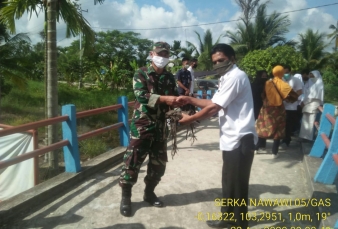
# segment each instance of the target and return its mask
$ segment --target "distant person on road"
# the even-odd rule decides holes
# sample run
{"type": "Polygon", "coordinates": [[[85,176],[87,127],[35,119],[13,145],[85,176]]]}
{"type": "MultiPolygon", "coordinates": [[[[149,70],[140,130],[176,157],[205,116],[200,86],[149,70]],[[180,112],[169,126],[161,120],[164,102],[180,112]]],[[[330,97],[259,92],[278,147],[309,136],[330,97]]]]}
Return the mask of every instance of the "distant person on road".
{"type": "MultiPolygon", "coordinates": [[[[230,45],[224,44],[216,44],[211,51],[211,57],[214,68],[220,77],[220,87],[211,100],[194,98],[186,96],[181,96],[178,100],[203,108],[202,110],[192,116],[184,115],[179,122],[183,124],[188,124],[196,120],[200,120],[208,118],[218,113],[220,126],[220,150],[222,150],[223,163],[222,176],[222,197],[231,200],[245,201],[248,205],[248,193],[250,173],[254,155],[254,148],[257,137],[255,129],[255,125],[252,94],[251,89],[250,82],[246,73],[239,69],[235,63],[235,51],[230,45]]],[[[222,228],[230,225],[243,228],[247,228],[248,224],[247,220],[242,218],[241,215],[246,215],[248,211],[248,206],[227,206],[220,207],[224,217],[218,220],[207,221],[208,226],[214,228],[222,228]],[[226,214],[230,215],[234,214],[235,222],[225,218],[226,214]]]]}
{"type": "Polygon", "coordinates": [[[193,95],[194,94],[195,78],[194,74],[196,67],[197,69],[198,64],[198,60],[195,58],[193,58],[190,62],[190,67],[189,65],[188,71],[190,72],[191,76],[191,84],[189,89],[190,91],[190,95],[193,95]]]}
{"type": "Polygon", "coordinates": [[[299,137],[308,140],[313,141],[314,137],[314,124],[316,117],[317,112],[318,114],[318,106],[323,105],[324,99],[324,87],[322,77],[319,71],[315,70],[309,74],[309,84],[304,93],[304,99],[302,105],[303,116],[301,126],[299,137]]]}
{"type": "Polygon", "coordinates": [[[177,101],[178,96],[176,83],[173,75],[169,72],[165,70],[165,66],[169,63],[170,47],[166,42],[156,42],[150,54],[152,61],[150,66],[141,68],[137,70],[133,78],[133,88],[136,99],[132,121],[130,127],[130,143],[124,156],[123,160],[124,162],[119,183],[122,189],[122,198],[120,206],[120,213],[125,216],[131,216],[131,193],[132,187],[137,181],[140,168],[148,154],[149,160],[146,177],[143,179],[146,184],[143,200],[156,207],[162,207],[163,203],[159,200],[154,192],[155,188],[160,181],[165,171],[167,160],[167,142],[164,136],[165,114],[172,107],[176,107],[184,104],[177,101]]]}
{"type": "Polygon", "coordinates": [[[254,106],[254,112],[255,120],[257,119],[261,108],[263,104],[263,99],[262,95],[264,91],[265,82],[268,80],[268,76],[266,71],[265,70],[261,70],[256,72],[256,77],[251,85],[253,98],[254,106]]]}
{"type": "MultiPolygon", "coordinates": [[[[190,92],[190,96],[194,97],[195,80],[194,71],[194,69],[196,69],[198,65],[198,60],[195,58],[193,58],[190,62],[190,67],[189,65],[188,71],[190,71],[191,75],[191,79],[190,92]]],[[[192,114],[196,113],[196,109],[195,106],[191,105],[190,106],[189,111],[191,111],[190,115],[191,114],[192,114]]],[[[198,123],[200,122],[198,121],[197,121],[198,123]]]]}
{"type": "MultiPolygon", "coordinates": [[[[190,91],[191,86],[192,82],[191,72],[189,70],[188,72],[189,64],[189,59],[187,58],[183,58],[182,61],[182,69],[181,69],[176,73],[176,77],[178,86],[178,91],[179,95],[185,95],[189,96],[191,92],[190,91]]],[[[188,105],[184,105],[186,106],[181,107],[182,111],[189,111],[190,106],[188,105]]]]}
{"type": "Polygon", "coordinates": [[[297,116],[296,114],[297,119],[295,120],[295,124],[293,128],[293,130],[294,136],[298,136],[301,126],[302,113],[302,109],[301,105],[304,95],[304,85],[303,78],[301,74],[295,74],[294,77],[299,79],[301,81],[302,89],[302,94],[300,94],[298,99],[297,106],[297,116]]]}
{"type": "MultiPolygon", "coordinates": [[[[297,111],[298,101],[293,102],[293,103],[285,101],[283,101],[286,112],[286,119],[285,136],[281,143],[282,147],[286,146],[287,147],[290,145],[291,139],[292,134],[295,126],[298,119],[297,111]]],[[[284,72],[283,81],[289,84],[294,91],[299,95],[301,95],[303,87],[302,82],[291,74],[291,67],[285,64],[284,68],[284,72]]]]}

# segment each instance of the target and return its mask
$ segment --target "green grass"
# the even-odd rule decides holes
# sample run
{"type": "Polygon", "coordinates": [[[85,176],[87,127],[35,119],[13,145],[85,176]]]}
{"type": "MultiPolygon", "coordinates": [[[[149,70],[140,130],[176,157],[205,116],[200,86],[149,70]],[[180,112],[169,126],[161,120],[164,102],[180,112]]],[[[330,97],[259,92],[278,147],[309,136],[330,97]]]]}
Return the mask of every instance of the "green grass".
{"type": "MultiPolygon", "coordinates": [[[[14,87],[9,94],[5,96],[1,99],[1,104],[0,123],[15,126],[45,119],[45,115],[44,82],[29,81],[26,89],[24,91],[14,87]]],[[[133,92],[124,90],[114,92],[106,91],[102,91],[93,88],[89,88],[78,90],[77,87],[59,83],[58,88],[58,101],[60,114],[62,105],[71,104],[75,104],[77,112],[117,104],[117,100],[119,96],[126,95],[131,102],[134,99],[133,92]]],[[[81,153],[87,157],[92,157],[104,152],[108,149],[113,148],[119,145],[119,137],[117,131],[111,131],[81,142],[80,143],[81,153]]],[[[78,135],[83,133],[109,125],[111,125],[117,122],[117,111],[111,111],[99,114],[77,120],[78,135]]],[[[38,130],[40,145],[44,136],[45,128],[43,127],[38,130]]],[[[62,138],[61,126],[59,123],[59,138],[62,138]]]]}

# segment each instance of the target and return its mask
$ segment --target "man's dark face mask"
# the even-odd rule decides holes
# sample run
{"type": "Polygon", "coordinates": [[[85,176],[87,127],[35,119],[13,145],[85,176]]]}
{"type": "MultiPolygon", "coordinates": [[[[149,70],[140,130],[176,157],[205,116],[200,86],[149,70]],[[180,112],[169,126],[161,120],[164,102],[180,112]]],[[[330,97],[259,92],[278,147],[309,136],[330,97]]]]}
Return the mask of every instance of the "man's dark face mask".
{"type": "Polygon", "coordinates": [[[231,69],[233,65],[232,61],[228,60],[222,62],[221,63],[215,64],[213,66],[213,70],[217,72],[216,73],[220,76],[223,76],[224,75],[231,69]]]}

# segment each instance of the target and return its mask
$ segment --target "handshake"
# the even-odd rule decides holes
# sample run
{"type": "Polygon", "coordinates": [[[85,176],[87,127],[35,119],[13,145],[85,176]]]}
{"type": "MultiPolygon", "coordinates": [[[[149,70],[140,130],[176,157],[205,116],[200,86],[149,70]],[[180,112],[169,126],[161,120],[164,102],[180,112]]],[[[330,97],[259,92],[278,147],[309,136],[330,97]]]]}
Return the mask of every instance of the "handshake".
{"type": "Polygon", "coordinates": [[[191,97],[187,96],[178,96],[180,97],[172,96],[161,96],[160,98],[160,102],[165,103],[170,106],[176,107],[180,107],[185,105],[191,103],[191,97]]]}

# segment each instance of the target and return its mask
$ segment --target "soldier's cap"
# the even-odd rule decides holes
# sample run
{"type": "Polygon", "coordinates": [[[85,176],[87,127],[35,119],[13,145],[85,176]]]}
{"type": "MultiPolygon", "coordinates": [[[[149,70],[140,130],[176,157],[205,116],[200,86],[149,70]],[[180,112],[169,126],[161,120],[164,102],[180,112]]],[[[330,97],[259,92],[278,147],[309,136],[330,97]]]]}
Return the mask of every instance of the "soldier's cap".
{"type": "Polygon", "coordinates": [[[158,53],[162,51],[168,51],[166,52],[170,53],[170,45],[168,43],[164,42],[156,42],[155,44],[154,42],[153,51],[157,53],[158,53]]]}

